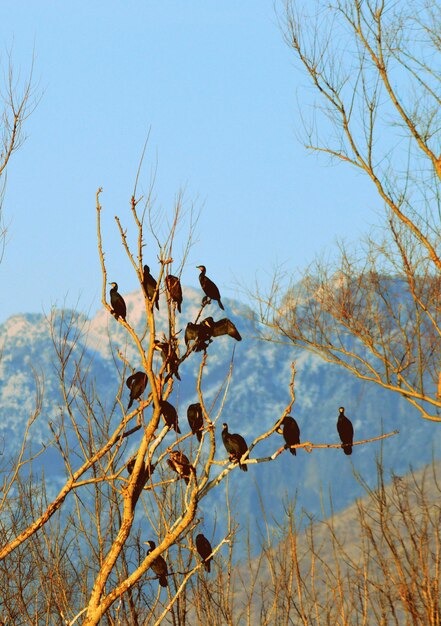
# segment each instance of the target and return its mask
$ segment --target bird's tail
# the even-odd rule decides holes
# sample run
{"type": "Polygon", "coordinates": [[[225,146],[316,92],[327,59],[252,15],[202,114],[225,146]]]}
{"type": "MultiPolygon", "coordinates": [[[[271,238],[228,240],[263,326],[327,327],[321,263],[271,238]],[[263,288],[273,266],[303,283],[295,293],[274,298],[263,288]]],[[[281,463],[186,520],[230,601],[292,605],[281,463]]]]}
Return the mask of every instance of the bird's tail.
{"type": "Polygon", "coordinates": [[[343,448],[344,453],[347,455],[351,455],[352,453],[352,445],[344,445],[343,448]]]}
{"type": "Polygon", "coordinates": [[[225,310],[223,305],[221,301],[221,299],[218,300],[219,307],[223,310],[225,310]]]}
{"type": "Polygon", "coordinates": [[[126,410],[126,412],[130,409],[133,403],[133,398],[130,398],[130,400],[126,410]]]}
{"type": "Polygon", "coordinates": [[[247,472],[248,470],[247,465],[245,464],[240,464],[239,462],[239,466],[242,471],[247,472]]]}
{"type": "Polygon", "coordinates": [[[162,587],[167,587],[168,585],[167,577],[163,574],[159,576],[159,582],[162,587]]]}

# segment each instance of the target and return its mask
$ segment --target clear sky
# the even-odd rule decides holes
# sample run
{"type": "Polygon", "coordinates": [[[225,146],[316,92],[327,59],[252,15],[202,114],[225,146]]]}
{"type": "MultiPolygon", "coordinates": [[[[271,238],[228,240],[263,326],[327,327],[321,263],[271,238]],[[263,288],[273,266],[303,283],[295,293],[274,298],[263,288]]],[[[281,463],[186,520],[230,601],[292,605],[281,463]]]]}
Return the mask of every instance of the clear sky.
{"type": "MultiPolygon", "coordinates": [[[[27,140],[10,162],[4,208],[8,231],[7,245],[1,267],[0,323],[13,313],[48,311],[53,304],[75,306],[93,314],[100,305],[101,276],[96,248],[95,192],[101,186],[108,279],[117,281],[123,294],[136,288],[135,277],[119,246],[113,217],[116,213],[129,225],[129,204],[141,151],[151,131],[139,191],[148,190],[152,168],[157,168],[155,194],[157,206],[170,215],[176,195],[183,190],[186,206],[202,210],[183,280],[186,285],[198,285],[196,265],[206,264],[208,275],[218,284],[224,297],[241,297],[240,285],[268,284],[274,266],[282,266],[290,274],[302,269],[319,253],[331,249],[337,237],[355,241],[375,219],[378,203],[367,181],[345,166],[330,167],[305,151],[297,136],[300,125],[298,109],[308,84],[283,40],[272,0],[159,0],[74,2],[2,0],[0,7],[0,59],[4,73],[10,52],[16,69],[25,77],[34,54],[34,86],[42,98],[26,126],[27,140]]],[[[144,250],[146,262],[155,270],[157,250],[151,245],[144,250]]],[[[178,241],[177,258],[184,242],[178,241]]]]}

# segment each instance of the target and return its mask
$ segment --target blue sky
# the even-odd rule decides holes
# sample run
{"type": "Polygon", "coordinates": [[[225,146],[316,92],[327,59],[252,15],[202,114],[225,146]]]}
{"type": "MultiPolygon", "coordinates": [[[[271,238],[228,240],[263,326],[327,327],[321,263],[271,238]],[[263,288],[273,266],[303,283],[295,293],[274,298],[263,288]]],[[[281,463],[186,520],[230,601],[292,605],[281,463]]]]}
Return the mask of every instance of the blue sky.
{"type": "MultiPolygon", "coordinates": [[[[306,152],[298,138],[299,113],[308,84],[282,38],[272,0],[179,1],[31,2],[3,0],[0,7],[0,61],[4,72],[10,51],[16,68],[25,77],[34,53],[34,85],[42,98],[26,126],[27,140],[10,162],[4,208],[9,237],[0,270],[3,295],[0,304],[0,322],[15,313],[49,311],[52,305],[70,305],[93,314],[100,305],[101,276],[96,247],[95,193],[100,186],[109,279],[117,281],[123,294],[136,288],[135,276],[120,246],[112,217],[117,213],[128,227],[130,223],[129,204],[141,151],[150,131],[150,136],[139,189],[147,192],[153,168],[157,171],[154,192],[157,207],[170,216],[177,193],[184,191],[184,205],[202,211],[182,282],[197,286],[197,265],[206,264],[208,275],[217,283],[223,296],[245,298],[240,289],[257,281],[267,286],[276,265],[295,275],[310,263],[315,255],[331,250],[338,237],[354,242],[375,220],[379,205],[367,181],[349,167],[332,167],[306,152]]],[[[154,272],[158,250],[148,241],[144,258],[154,272]]],[[[184,244],[186,229],[181,230],[176,244],[177,258],[184,244]]]]}

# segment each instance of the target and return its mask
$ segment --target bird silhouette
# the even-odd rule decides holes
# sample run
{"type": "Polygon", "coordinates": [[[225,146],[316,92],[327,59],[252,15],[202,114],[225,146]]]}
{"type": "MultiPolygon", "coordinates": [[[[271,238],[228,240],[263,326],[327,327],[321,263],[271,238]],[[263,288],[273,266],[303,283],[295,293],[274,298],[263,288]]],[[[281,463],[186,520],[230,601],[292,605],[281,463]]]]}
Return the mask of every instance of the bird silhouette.
{"type": "Polygon", "coordinates": [[[127,378],[126,383],[127,386],[130,390],[130,400],[126,410],[128,411],[131,407],[135,399],[139,399],[145,390],[148,382],[148,378],[145,372],[139,371],[132,375],[127,378]]]}
{"type": "Polygon", "coordinates": [[[352,448],[354,432],[353,426],[350,420],[345,416],[344,411],[345,411],[344,407],[340,407],[339,412],[337,424],[337,429],[342,443],[342,447],[345,454],[348,455],[352,455],[352,448]]]}
{"type": "Polygon", "coordinates": [[[166,363],[169,376],[175,376],[179,380],[181,380],[178,369],[180,364],[179,356],[178,355],[176,346],[177,342],[175,338],[170,341],[165,338],[161,341],[157,339],[154,340],[154,349],[160,351],[163,361],[166,363]]]}
{"type": "Polygon", "coordinates": [[[211,341],[211,330],[209,326],[205,324],[200,323],[196,323],[189,322],[186,327],[184,339],[188,350],[190,342],[194,342],[192,346],[192,350],[198,352],[203,350],[205,351],[211,341]]]}
{"type": "MultiPolygon", "coordinates": [[[[150,569],[158,576],[159,582],[162,587],[167,587],[168,583],[167,579],[168,571],[167,565],[164,559],[161,555],[158,555],[152,562],[150,565],[150,569]]],[[[150,547],[146,554],[150,554],[156,547],[155,541],[150,540],[151,541],[144,542],[150,547]]]]}
{"type": "Polygon", "coordinates": [[[195,403],[188,406],[187,413],[187,417],[190,428],[193,434],[195,434],[199,442],[200,442],[202,438],[203,422],[203,415],[202,408],[200,403],[195,403]]]}
{"type": "Polygon", "coordinates": [[[243,455],[248,449],[245,439],[239,434],[232,434],[228,432],[228,425],[224,422],[222,432],[222,438],[224,445],[226,449],[229,454],[230,461],[235,461],[239,463],[239,466],[242,471],[248,471],[246,464],[241,464],[240,461],[243,455]]]}
{"type": "Polygon", "coordinates": [[[194,469],[186,455],[180,451],[174,451],[170,452],[167,462],[171,469],[177,473],[179,477],[184,479],[186,484],[188,485],[190,481],[190,477],[191,473],[194,469]]]}
{"type": "Polygon", "coordinates": [[[144,265],[143,270],[143,286],[149,300],[152,301],[155,297],[155,306],[159,311],[159,292],[157,289],[157,282],[150,273],[150,269],[148,265],[144,265]]]}
{"type": "Polygon", "coordinates": [[[221,301],[220,293],[218,288],[214,282],[206,276],[206,270],[205,266],[201,265],[197,267],[200,271],[199,279],[202,289],[206,295],[209,301],[213,300],[217,301],[220,308],[224,311],[224,307],[221,301]]]}
{"type": "Polygon", "coordinates": [[[165,422],[169,429],[174,429],[179,435],[181,432],[179,428],[178,417],[177,411],[174,406],[165,400],[160,400],[161,411],[161,415],[163,416],[165,422]]]}
{"type": "Polygon", "coordinates": [[[126,322],[126,314],[127,310],[126,308],[126,304],[122,296],[118,292],[118,285],[115,281],[108,284],[110,284],[112,288],[110,290],[110,300],[112,308],[111,314],[112,313],[117,321],[120,316],[126,322]]]}
{"type": "Polygon", "coordinates": [[[278,430],[283,436],[286,443],[285,448],[290,450],[292,455],[296,455],[296,449],[289,446],[295,445],[300,443],[300,430],[298,425],[295,419],[288,415],[284,417],[283,421],[282,421],[278,430]]]}
{"type": "Polygon", "coordinates": [[[213,317],[206,317],[201,323],[201,325],[205,325],[208,329],[210,337],[215,337],[219,336],[228,335],[234,338],[238,341],[242,340],[241,336],[233,322],[227,318],[223,318],[217,321],[214,321],[213,317]]]}
{"type": "Polygon", "coordinates": [[[207,572],[211,572],[211,567],[210,563],[212,559],[211,552],[212,554],[212,547],[208,539],[200,532],[196,537],[196,547],[198,552],[201,557],[204,564],[204,567],[207,572]]]}
{"type": "Polygon", "coordinates": [[[166,287],[170,295],[172,301],[176,303],[179,313],[181,313],[181,307],[183,299],[182,293],[182,289],[180,281],[178,277],[168,274],[165,279],[166,287]]]}

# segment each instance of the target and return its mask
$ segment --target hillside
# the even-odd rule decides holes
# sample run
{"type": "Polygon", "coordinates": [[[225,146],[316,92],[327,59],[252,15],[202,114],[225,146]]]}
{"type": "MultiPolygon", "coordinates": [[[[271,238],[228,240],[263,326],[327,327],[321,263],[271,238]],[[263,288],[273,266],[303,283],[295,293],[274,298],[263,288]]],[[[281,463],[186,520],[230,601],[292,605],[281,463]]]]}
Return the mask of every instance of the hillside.
{"type": "Polygon", "coordinates": [[[402,476],[379,474],[377,486],[344,510],[320,522],[310,519],[305,530],[301,528],[298,516],[287,516],[285,523],[265,536],[262,552],[256,557],[233,568],[233,604],[236,624],[248,623],[245,618],[248,610],[255,624],[282,624],[289,614],[292,623],[305,623],[315,625],[343,623],[351,624],[438,624],[441,610],[441,594],[439,586],[439,575],[441,530],[439,525],[440,507],[441,462],[437,461],[419,470],[402,476]]]}

